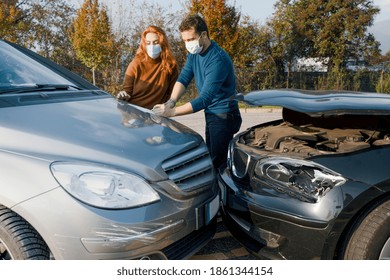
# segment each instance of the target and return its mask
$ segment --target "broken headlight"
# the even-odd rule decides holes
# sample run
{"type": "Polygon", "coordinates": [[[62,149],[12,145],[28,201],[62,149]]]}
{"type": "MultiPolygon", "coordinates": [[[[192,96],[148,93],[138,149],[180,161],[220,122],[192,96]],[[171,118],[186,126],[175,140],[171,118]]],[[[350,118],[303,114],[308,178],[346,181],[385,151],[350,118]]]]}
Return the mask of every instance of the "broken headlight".
{"type": "Polygon", "coordinates": [[[256,163],[254,174],[255,178],[267,186],[305,201],[313,202],[317,202],[321,196],[322,196],[331,189],[345,183],[346,179],[339,174],[321,165],[311,162],[305,160],[279,157],[262,159],[256,163]]]}

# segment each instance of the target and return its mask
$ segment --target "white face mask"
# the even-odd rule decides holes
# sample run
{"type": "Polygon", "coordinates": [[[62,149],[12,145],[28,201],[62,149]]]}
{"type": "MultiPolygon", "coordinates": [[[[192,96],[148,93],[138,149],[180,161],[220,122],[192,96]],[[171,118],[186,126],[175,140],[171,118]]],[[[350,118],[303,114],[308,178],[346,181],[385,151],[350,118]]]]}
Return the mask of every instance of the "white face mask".
{"type": "Polygon", "coordinates": [[[146,45],[146,49],[149,56],[153,59],[155,59],[160,55],[161,51],[161,47],[158,43],[157,45],[146,45]]]}
{"type": "Polygon", "coordinates": [[[194,54],[198,54],[202,51],[203,47],[204,46],[200,46],[199,41],[200,37],[199,39],[187,42],[185,42],[186,49],[187,49],[189,53],[194,54]]]}

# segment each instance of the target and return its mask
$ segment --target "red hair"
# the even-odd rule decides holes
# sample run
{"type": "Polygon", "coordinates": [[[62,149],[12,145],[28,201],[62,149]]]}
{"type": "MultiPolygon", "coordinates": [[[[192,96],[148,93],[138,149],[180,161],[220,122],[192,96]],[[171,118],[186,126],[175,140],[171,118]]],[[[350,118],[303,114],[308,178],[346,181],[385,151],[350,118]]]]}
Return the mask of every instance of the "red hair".
{"type": "Polygon", "coordinates": [[[146,35],[149,33],[153,33],[157,34],[159,39],[159,43],[161,47],[160,57],[162,61],[162,66],[163,70],[167,70],[170,74],[176,65],[176,60],[171,49],[166,35],[164,31],[160,28],[156,26],[148,26],[143,32],[141,38],[141,42],[136,55],[137,56],[144,60],[148,59],[148,55],[146,49],[146,35]]]}

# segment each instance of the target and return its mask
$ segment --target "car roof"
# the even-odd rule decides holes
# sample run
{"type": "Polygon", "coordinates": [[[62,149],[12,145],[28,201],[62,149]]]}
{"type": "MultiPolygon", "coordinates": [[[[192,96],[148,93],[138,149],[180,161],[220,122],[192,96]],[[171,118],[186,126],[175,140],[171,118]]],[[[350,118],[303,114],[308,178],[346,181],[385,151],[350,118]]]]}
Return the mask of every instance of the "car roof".
{"type": "Polygon", "coordinates": [[[390,94],[347,91],[318,91],[302,90],[280,89],[273,90],[254,91],[244,95],[240,94],[235,98],[246,103],[252,106],[279,106],[311,115],[348,114],[390,115],[390,94]]]}

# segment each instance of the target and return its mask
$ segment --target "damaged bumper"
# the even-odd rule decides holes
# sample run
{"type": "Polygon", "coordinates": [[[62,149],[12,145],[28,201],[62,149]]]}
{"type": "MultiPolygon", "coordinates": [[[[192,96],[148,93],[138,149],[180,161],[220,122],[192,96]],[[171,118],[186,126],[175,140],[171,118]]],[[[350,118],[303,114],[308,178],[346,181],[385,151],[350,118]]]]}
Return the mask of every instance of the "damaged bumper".
{"type": "Polygon", "coordinates": [[[324,251],[328,251],[323,247],[329,237],[329,232],[335,217],[338,213],[336,204],[340,203],[338,198],[342,197],[338,191],[329,194],[326,200],[316,204],[304,202],[292,199],[291,200],[281,199],[276,196],[263,196],[243,190],[237,187],[235,182],[230,177],[228,170],[224,170],[218,177],[219,185],[221,192],[222,202],[221,213],[224,221],[230,232],[254,255],[262,259],[319,259],[323,257],[324,251]]]}
{"type": "MultiPolygon", "coordinates": [[[[184,259],[193,255],[213,238],[216,228],[216,217],[220,199],[216,190],[212,200],[206,201],[202,198],[193,198],[194,204],[179,200],[164,209],[158,206],[154,209],[153,205],[131,209],[114,210],[98,209],[82,204],[65,194],[60,187],[52,191],[16,206],[16,210],[23,215],[27,209],[35,211],[34,217],[48,212],[47,207],[51,208],[51,215],[41,224],[37,224],[38,231],[43,233],[54,259],[139,259],[184,259]],[[58,201],[58,196],[62,196],[63,205],[44,205],[49,201],[58,201]],[[58,217],[63,217],[59,221],[58,217]]],[[[163,204],[168,203],[169,198],[163,198],[163,204]]]]}

